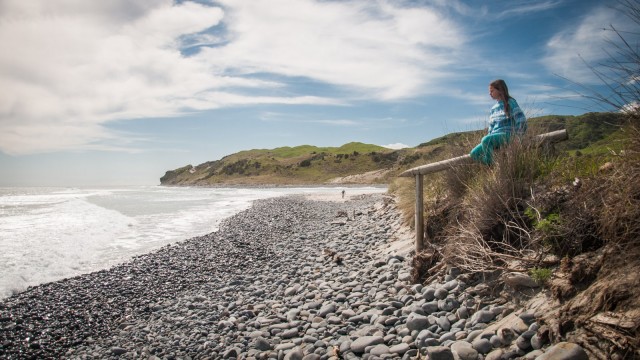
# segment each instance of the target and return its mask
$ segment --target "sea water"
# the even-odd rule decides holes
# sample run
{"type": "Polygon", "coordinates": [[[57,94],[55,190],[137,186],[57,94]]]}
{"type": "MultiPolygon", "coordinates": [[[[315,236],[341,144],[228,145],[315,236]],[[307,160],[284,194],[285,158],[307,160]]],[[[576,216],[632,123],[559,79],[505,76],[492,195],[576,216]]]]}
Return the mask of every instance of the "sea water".
{"type": "MultiPolygon", "coordinates": [[[[150,252],[168,244],[216,231],[221,220],[248,208],[254,200],[292,194],[341,192],[342,188],[326,187],[294,188],[200,188],[147,186],[141,187],[98,188],[0,188],[0,298],[4,298],[27,287],[107,268],[130,259],[134,256],[150,252]]],[[[386,188],[374,187],[351,189],[347,192],[369,193],[384,192],[386,188]]]]}

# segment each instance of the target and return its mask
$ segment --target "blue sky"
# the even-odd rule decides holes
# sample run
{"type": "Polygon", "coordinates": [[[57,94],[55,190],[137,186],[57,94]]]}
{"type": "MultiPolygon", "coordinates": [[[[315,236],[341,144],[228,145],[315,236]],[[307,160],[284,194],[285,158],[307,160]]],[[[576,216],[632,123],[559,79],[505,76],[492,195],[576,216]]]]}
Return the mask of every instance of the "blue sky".
{"type": "Polygon", "coordinates": [[[157,184],[166,170],[213,160],[241,150],[303,145],[336,146],[355,141],[391,147],[413,146],[448,133],[484,128],[491,102],[486,85],[498,77],[506,80],[513,95],[530,117],[551,114],[575,115],[603,109],[575,94],[568,80],[596,88],[600,82],[589,68],[605,61],[613,32],[602,30],[612,25],[624,30],[636,25],[616,9],[618,1],[561,0],[533,1],[272,0],[172,1],[0,0],[0,90],[0,186],[87,186],[157,184]]]}

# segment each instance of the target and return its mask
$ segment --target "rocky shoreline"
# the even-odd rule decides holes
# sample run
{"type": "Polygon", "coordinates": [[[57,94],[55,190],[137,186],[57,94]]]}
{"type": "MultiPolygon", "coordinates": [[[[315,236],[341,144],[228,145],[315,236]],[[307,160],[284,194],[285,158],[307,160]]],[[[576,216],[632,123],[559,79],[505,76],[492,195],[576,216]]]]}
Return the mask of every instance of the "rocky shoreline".
{"type": "Polygon", "coordinates": [[[445,276],[427,285],[411,284],[411,254],[400,218],[391,198],[381,194],[356,196],[345,202],[312,201],[296,196],[256,201],[253,207],[223,221],[218,232],[180,242],[113,268],[35,287],[0,302],[0,357],[9,359],[38,358],[101,359],[109,358],[192,359],[411,359],[428,355],[428,359],[587,359],[585,351],[575,344],[562,343],[551,346],[546,344],[535,315],[496,298],[482,282],[474,281],[471,276],[450,268],[445,276]]]}

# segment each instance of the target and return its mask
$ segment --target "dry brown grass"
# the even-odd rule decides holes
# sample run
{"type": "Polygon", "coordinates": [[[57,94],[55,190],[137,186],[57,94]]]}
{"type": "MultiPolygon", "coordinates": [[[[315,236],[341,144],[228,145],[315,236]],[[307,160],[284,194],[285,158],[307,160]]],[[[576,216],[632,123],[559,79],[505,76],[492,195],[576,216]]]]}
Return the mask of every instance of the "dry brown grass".
{"type": "Polygon", "coordinates": [[[446,230],[446,240],[443,251],[445,260],[452,265],[468,271],[483,272],[499,269],[512,269],[525,263],[534,263],[540,260],[540,246],[532,239],[531,219],[524,214],[529,205],[536,179],[540,176],[542,164],[547,157],[547,152],[539,148],[528,139],[512,143],[497,154],[495,163],[491,168],[472,164],[473,170],[464,168],[453,170],[456,178],[463,179],[464,191],[454,188],[450,193],[459,196],[457,209],[459,213],[455,222],[450,222],[446,230]],[[519,264],[514,264],[514,260],[518,260],[519,264]]]}

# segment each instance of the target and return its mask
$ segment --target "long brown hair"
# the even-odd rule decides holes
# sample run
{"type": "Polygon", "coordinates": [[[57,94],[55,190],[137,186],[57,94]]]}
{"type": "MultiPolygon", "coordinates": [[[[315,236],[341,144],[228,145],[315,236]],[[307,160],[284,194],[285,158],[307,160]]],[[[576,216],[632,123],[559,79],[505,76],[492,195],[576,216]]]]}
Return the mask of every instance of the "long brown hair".
{"type": "Polygon", "coordinates": [[[511,111],[508,99],[510,98],[508,88],[504,80],[498,79],[491,82],[490,86],[497,90],[500,95],[500,100],[502,100],[504,104],[505,114],[507,118],[511,118],[511,111]]]}

